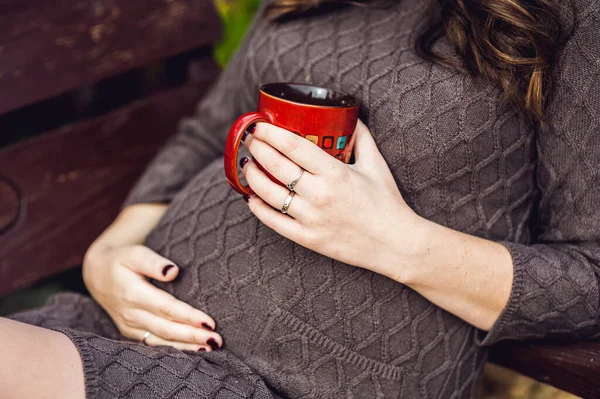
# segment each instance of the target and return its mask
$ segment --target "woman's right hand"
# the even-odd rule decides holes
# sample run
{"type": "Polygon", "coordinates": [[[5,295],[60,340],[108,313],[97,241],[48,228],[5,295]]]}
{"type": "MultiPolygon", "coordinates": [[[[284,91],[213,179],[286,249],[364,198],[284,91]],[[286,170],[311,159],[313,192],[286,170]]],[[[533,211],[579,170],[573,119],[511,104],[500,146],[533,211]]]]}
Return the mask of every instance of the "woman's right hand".
{"type": "Polygon", "coordinates": [[[95,241],[87,252],[83,264],[83,273],[84,281],[91,294],[110,316],[122,335],[141,342],[146,331],[151,332],[146,341],[149,346],[166,345],[188,351],[209,351],[222,346],[222,339],[215,331],[215,322],[210,316],[151,284],[149,278],[164,282],[171,281],[177,277],[179,270],[172,262],[141,244],[146,234],[156,223],[151,226],[139,226],[154,218],[142,218],[144,211],[139,209],[132,214],[121,216],[95,241]]]}

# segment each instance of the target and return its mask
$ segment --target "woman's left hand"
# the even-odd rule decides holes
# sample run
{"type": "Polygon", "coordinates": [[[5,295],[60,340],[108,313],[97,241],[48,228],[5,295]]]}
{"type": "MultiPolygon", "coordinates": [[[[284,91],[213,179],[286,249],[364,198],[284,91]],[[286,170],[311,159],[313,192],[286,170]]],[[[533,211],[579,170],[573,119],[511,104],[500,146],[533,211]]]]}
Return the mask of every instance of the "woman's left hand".
{"type": "MultiPolygon", "coordinates": [[[[248,184],[256,194],[248,198],[249,208],[264,224],[291,240],[303,246],[336,260],[383,274],[389,273],[391,264],[397,265],[418,254],[422,246],[421,231],[422,219],[411,210],[405,202],[385,161],[378,149],[367,127],[359,121],[354,136],[355,144],[354,151],[356,163],[345,164],[330,155],[314,144],[284,129],[265,123],[258,123],[253,134],[248,135],[244,143],[256,161],[278,180],[287,184],[297,178],[302,167],[305,171],[294,188],[295,195],[288,209],[289,217],[280,211],[289,193],[288,189],[274,182],[251,160],[243,158],[240,163],[248,184]],[[397,253],[397,248],[402,248],[402,253],[397,253]],[[404,245],[397,245],[400,239],[404,245]]],[[[403,268],[394,267],[395,273],[401,273],[403,268]]]]}

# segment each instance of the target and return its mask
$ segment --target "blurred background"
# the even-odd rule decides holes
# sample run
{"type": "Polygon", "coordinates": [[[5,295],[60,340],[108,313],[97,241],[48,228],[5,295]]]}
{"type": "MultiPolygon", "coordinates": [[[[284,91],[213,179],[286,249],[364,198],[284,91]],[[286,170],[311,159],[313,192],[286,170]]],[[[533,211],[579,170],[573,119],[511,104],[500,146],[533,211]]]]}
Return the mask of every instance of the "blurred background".
{"type": "MultiPolygon", "coordinates": [[[[100,83],[79,88],[45,102],[31,105],[9,113],[0,117],[0,127],[4,132],[0,137],[0,147],[18,142],[47,130],[57,128],[65,124],[103,115],[137,99],[143,94],[154,93],[166,87],[172,87],[181,83],[183,76],[191,72],[184,61],[197,56],[205,50],[197,50],[184,56],[176,57],[125,73],[119,76],[104,80],[100,83]]],[[[575,397],[497,366],[489,364],[480,388],[480,397],[488,399],[566,399],[575,397]]],[[[223,25],[221,40],[215,46],[211,56],[220,68],[225,68],[239,45],[259,6],[260,0],[214,0],[223,25]]],[[[86,292],[80,277],[80,269],[73,269],[42,281],[34,286],[0,298],[0,315],[4,315],[43,304],[48,296],[58,291],[69,290],[86,292]]]]}

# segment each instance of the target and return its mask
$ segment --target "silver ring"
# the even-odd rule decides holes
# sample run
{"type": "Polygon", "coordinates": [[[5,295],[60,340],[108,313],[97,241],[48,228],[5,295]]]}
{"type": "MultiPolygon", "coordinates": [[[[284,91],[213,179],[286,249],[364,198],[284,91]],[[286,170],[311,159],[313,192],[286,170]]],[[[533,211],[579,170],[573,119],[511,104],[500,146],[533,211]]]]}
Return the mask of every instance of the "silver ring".
{"type": "Polygon", "coordinates": [[[287,214],[290,206],[295,195],[295,193],[294,191],[290,191],[290,192],[286,198],[282,207],[281,212],[281,213],[286,214],[287,214]]]}
{"type": "Polygon", "coordinates": [[[146,331],[143,336],[142,341],[143,344],[147,346],[148,345],[146,341],[147,341],[147,338],[152,334],[148,331],[146,331]]]}
{"type": "Polygon", "coordinates": [[[291,183],[287,184],[287,187],[290,191],[294,191],[294,188],[302,176],[305,171],[304,169],[300,168],[300,171],[298,175],[291,183]]]}

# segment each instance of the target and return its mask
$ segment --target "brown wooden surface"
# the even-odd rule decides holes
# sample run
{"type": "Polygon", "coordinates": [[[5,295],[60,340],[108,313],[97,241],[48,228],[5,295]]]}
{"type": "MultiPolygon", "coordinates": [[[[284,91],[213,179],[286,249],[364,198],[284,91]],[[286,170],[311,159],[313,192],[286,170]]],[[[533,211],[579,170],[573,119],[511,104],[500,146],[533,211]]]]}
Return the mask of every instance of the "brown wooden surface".
{"type": "Polygon", "coordinates": [[[575,343],[531,343],[503,342],[495,346],[492,350],[490,358],[493,362],[511,369],[535,379],[549,384],[566,391],[584,398],[600,398],[600,341],[583,341],[575,343]]]}
{"type": "Polygon", "coordinates": [[[141,1],[123,0],[0,0],[0,93],[0,114],[98,80],[198,47],[215,43],[220,34],[220,23],[210,0],[145,0],[141,1]]]}
{"type": "Polygon", "coordinates": [[[16,186],[12,185],[9,180],[3,179],[0,175],[0,234],[5,231],[6,231],[17,222],[18,218],[21,213],[20,208],[20,197],[16,186]]]}
{"type": "Polygon", "coordinates": [[[98,119],[73,125],[0,150],[0,222],[5,230],[0,232],[0,296],[29,285],[41,279],[79,264],[87,247],[114,218],[126,194],[145,166],[168,136],[174,132],[181,117],[192,113],[195,104],[216,75],[217,67],[210,61],[212,72],[205,73],[208,81],[168,91],[138,102],[98,119]],[[20,197],[20,202],[15,208],[15,198],[20,197]]]}

